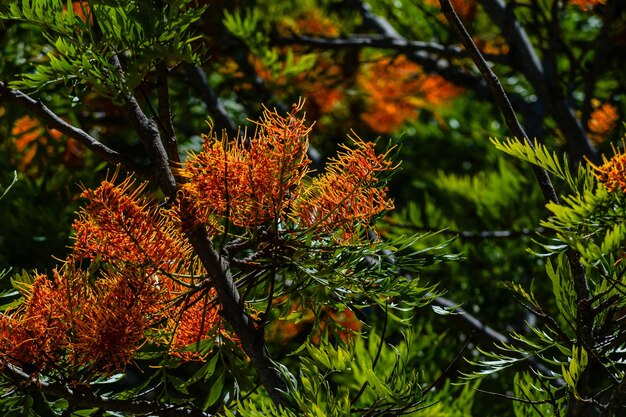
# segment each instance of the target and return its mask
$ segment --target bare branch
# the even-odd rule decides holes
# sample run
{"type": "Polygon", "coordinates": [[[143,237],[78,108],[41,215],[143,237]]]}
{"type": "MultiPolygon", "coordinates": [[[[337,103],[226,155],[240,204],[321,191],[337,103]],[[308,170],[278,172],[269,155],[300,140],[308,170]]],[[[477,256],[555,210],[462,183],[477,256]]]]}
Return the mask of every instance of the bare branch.
{"type": "Polygon", "coordinates": [[[168,70],[165,62],[161,61],[157,65],[156,71],[157,75],[158,111],[158,120],[161,131],[163,145],[170,161],[179,163],[180,159],[176,134],[173,123],[173,116],[171,110],[168,79],[168,70]]]}
{"type": "Polygon", "coordinates": [[[188,64],[185,69],[185,73],[190,83],[199,94],[207,106],[210,113],[214,118],[217,130],[225,130],[230,138],[235,138],[238,134],[238,128],[226,111],[224,107],[220,102],[217,95],[210,86],[205,72],[200,68],[188,64]]]}
{"type": "MultiPolygon", "coordinates": [[[[329,49],[360,48],[367,48],[388,49],[405,53],[410,53],[422,51],[448,58],[468,58],[467,53],[461,48],[454,46],[446,46],[432,42],[425,42],[409,40],[397,37],[375,36],[366,36],[362,35],[343,38],[327,38],[304,36],[300,35],[289,37],[276,37],[272,39],[272,43],[279,45],[301,45],[329,49]]],[[[508,62],[508,55],[490,54],[485,56],[486,59],[496,62],[508,62]]]]}
{"type": "MultiPolygon", "coordinates": [[[[506,123],[513,135],[523,140],[532,147],[534,146],[518,120],[506,93],[503,88],[498,78],[490,68],[455,12],[448,0],[440,0],[442,11],[459,37],[489,86],[496,101],[502,113],[506,123]]],[[[547,171],[533,164],[534,172],[546,202],[553,202],[558,203],[558,198],[547,171]]]]}
{"type": "Polygon", "coordinates": [[[33,114],[50,127],[55,129],[84,145],[101,158],[109,163],[121,165],[124,169],[134,173],[143,178],[151,178],[148,167],[139,164],[105,145],[84,131],[66,122],[39,100],[36,100],[19,90],[13,89],[7,86],[4,82],[0,82],[0,102],[5,101],[17,104],[33,114]]]}

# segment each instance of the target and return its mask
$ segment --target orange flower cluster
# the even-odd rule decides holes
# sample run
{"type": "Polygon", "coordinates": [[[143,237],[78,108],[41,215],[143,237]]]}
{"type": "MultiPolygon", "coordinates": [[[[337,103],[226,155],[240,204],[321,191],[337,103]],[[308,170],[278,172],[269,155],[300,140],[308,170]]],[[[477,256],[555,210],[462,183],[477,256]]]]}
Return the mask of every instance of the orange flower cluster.
{"type": "Polygon", "coordinates": [[[137,270],[111,271],[91,285],[88,273],[75,269],[68,263],[60,270],[55,270],[52,280],[45,275],[38,275],[31,285],[24,284],[23,289],[25,300],[19,307],[0,316],[0,363],[9,362],[38,372],[49,372],[58,369],[84,370],[108,373],[122,368],[131,360],[132,356],[141,345],[144,333],[151,322],[156,312],[154,300],[158,299],[159,290],[152,280],[137,270]]]}
{"type": "Polygon", "coordinates": [[[492,38],[476,37],[471,38],[475,44],[480,51],[485,54],[501,55],[509,53],[509,47],[505,40],[501,37],[497,36],[492,38]]]}
{"type": "Polygon", "coordinates": [[[403,54],[395,58],[385,58],[364,66],[364,70],[358,76],[358,83],[369,96],[367,111],[362,115],[362,119],[375,131],[379,133],[389,133],[398,129],[404,122],[415,118],[419,112],[420,108],[430,105],[439,105],[447,100],[460,94],[463,90],[437,75],[424,74],[421,68],[416,64],[407,59],[403,54]]]}
{"type": "Polygon", "coordinates": [[[269,220],[281,225],[286,232],[307,229],[326,240],[328,234],[338,241],[351,240],[357,233],[358,224],[370,224],[372,217],[394,207],[375,175],[394,169],[385,154],[376,155],[373,144],[354,139],[355,148],[341,153],[330,165],[326,173],[312,180],[307,188],[303,185],[309,162],[306,156],[309,128],[296,113],[303,108],[300,102],[285,118],[266,109],[254,137],[232,143],[226,138],[206,137],[202,151],[190,157],[179,173],[186,180],[178,197],[168,209],[153,206],[144,196],[146,185],[137,185],[129,178],[115,186],[115,175],[93,190],[85,190],[82,195],[89,200],[74,224],[76,233],[73,253],[53,276],[37,275],[32,284],[23,284],[21,304],[0,315],[0,366],[10,363],[32,370],[77,381],[84,377],[117,371],[125,367],[144,343],[151,342],[184,361],[203,360],[208,353],[206,340],[238,340],[221,326],[218,303],[202,266],[184,235],[187,226],[180,216],[190,210],[202,223],[211,222],[211,218],[225,219],[242,228],[253,228],[269,220]]]}
{"type": "Polygon", "coordinates": [[[185,361],[198,360],[204,360],[210,350],[202,349],[201,342],[210,339],[215,339],[218,334],[223,337],[237,343],[236,337],[227,333],[221,324],[221,320],[217,306],[217,292],[213,289],[184,296],[186,290],[181,286],[175,283],[170,290],[170,298],[175,299],[182,296],[185,301],[179,302],[178,307],[169,314],[161,340],[157,340],[158,343],[169,345],[170,354],[185,361]]]}
{"type": "MultiPolygon", "coordinates": [[[[477,10],[477,4],[475,0],[451,0],[451,3],[455,11],[460,18],[465,20],[473,18],[477,10]]],[[[425,3],[432,7],[440,8],[440,4],[438,0],[426,0],[425,3]]]]}
{"type": "Polygon", "coordinates": [[[577,6],[582,10],[584,11],[588,11],[592,10],[595,6],[606,4],[606,0],[570,0],[570,4],[571,3],[577,6]]]}
{"type": "Polygon", "coordinates": [[[329,37],[336,37],[340,35],[340,31],[337,25],[326,16],[323,13],[319,8],[312,8],[306,12],[303,16],[295,21],[295,32],[299,34],[304,34],[329,37]]]}
{"type": "Polygon", "coordinates": [[[107,372],[122,369],[131,361],[133,354],[143,345],[145,332],[160,316],[160,301],[163,295],[154,276],[139,268],[126,268],[119,270],[111,269],[94,284],[88,298],[78,306],[69,305],[74,317],[74,330],[76,334],[73,348],[78,364],[92,363],[93,369],[107,372]]]}
{"type": "Polygon", "coordinates": [[[181,263],[188,259],[192,251],[190,246],[170,217],[166,216],[164,211],[150,208],[147,201],[140,196],[145,192],[146,183],[132,190],[134,182],[130,177],[118,185],[114,185],[115,176],[112,181],[105,180],[96,190],[85,190],[81,196],[89,200],[89,204],[80,211],[79,218],[74,222],[75,236],[74,253],[79,258],[98,259],[105,261],[128,262],[138,266],[152,266],[170,272],[181,267],[181,263]]]}
{"type": "Polygon", "coordinates": [[[35,278],[34,283],[23,288],[26,293],[26,301],[14,309],[10,309],[0,316],[0,365],[11,363],[32,368],[36,370],[45,370],[53,364],[60,362],[64,348],[67,344],[68,327],[66,318],[67,310],[62,305],[64,300],[69,297],[64,293],[69,292],[62,284],[54,286],[46,276],[40,275],[35,278]]]}
{"type": "Polygon", "coordinates": [[[606,137],[615,127],[619,118],[616,107],[607,102],[600,105],[597,104],[595,109],[591,115],[587,125],[589,133],[590,139],[596,143],[603,143],[606,137]]]}
{"type": "Polygon", "coordinates": [[[48,155],[54,151],[53,144],[48,144],[48,140],[59,141],[62,135],[59,131],[52,129],[46,130],[37,119],[32,118],[29,116],[24,116],[16,120],[11,131],[11,135],[14,139],[17,151],[22,154],[19,168],[23,173],[33,161],[39,149],[42,148],[48,155]]]}
{"type": "Polygon", "coordinates": [[[596,171],[595,175],[599,182],[601,183],[611,192],[618,190],[620,190],[626,194],[626,153],[623,151],[618,151],[613,145],[614,156],[609,160],[603,155],[604,164],[599,167],[589,162],[590,166],[596,171]]]}
{"type": "MultiPolygon", "coordinates": [[[[315,56],[315,65],[306,71],[290,78],[282,76],[276,77],[269,68],[265,67],[260,59],[253,58],[252,63],[258,74],[265,82],[273,84],[275,89],[288,92],[295,84],[300,92],[307,96],[307,108],[316,117],[330,112],[345,97],[341,82],[343,75],[343,68],[337,64],[337,58],[327,53],[320,53],[315,56]]],[[[294,34],[300,35],[317,36],[332,38],[340,36],[341,29],[318,8],[309,8],[299,17],[294,20],[286,19],[280,22],[277,28],[279,34],[287,36],[294,34]]],[[[306,48],[297,46],[289,47],[294,54],[293,62],[297,63],[302,59],[300,54],[307,53],[306,48]]]]}
{"type": "MultiPolygon", "coordinates": [[[[74,254],[77,259],[94,259],[120,265],[124,268],[139,268],[161,289],[150,301],[164,323],[162,327],[150,329],[155,336],[150,340],[169,347],[169,353],[186,360],[202,359],[190,349],[184,349],[185,345],[198,342],[210,336],[216,327],[219,317],[216,302],[209,305],[196,299],[184,304],[178,303],[179,299],[188,296],[189,289],[197,284],[193,278],[200,276],[205,272],[197,266],[191,246],[183,235],[182,223],[176,216],[180,215],[180,206],[174,206],[171,210],[151,208],[143,196],[146,184],[135,187],[133,180],[129,178],[116,186],[112,181],[104,181],[96,190],[85,190],[81,196],[89,199],[89,203],[81,212],[74,225],[76,231],[74,254]],[[179,271],[187,272],[194,271],[192,275],[180,276],[179,271]],[[177,277],[175,281],[169,277],[177,277]]],[[[117,316],[114,308],[109,312],[111,321],[107,321],[106,314],[101,320],[101,327],[91,322],[91,328],[97,330],[111,322],[117,324],[118,330],[111,326],[113,333],[127,331],[136,336],[144,336],[147,327],[132,323],[146,316],[141,309],[126,312],[118,310],[123,316],[117,316]]],[[[112,286],[111,293],[119,300],[124,300],[112,290],[124,282],[112,286]]],[[[101,329],[102,338],[107,339],[107,329],[101,329]]],[[[95,356],[97,350],[89,353],[95,356]]]]}
{"type": "Polygon", "coordinates": [[[25,172],[30,168],[40,162],[36,158],[38,154],[44,154],[48,158],[51,156],[58,156],[67,168],[72,168],[80,167],[84,161],[84,155],[82,145],[74,139],[67,139],[64,143],[61,141],[62,133],[54,129],[49,129],[42,125],[39,120],[28,116],[23,116],[14,122],[10,135],[14,142],[19,160],[18,163],[18,168],[21,172],[25,172]]]}
{"type": "Polygon", "coordinates": [[[243,138],[239,141],[232,142],[223,134],[220,140],[214,135],[206,136],[202,151],[189,157],[185,166],[179,171],[181,176],[189,180],[182,186],[191,198],[207,215],[227,218],[234,225],[249,228],[259,225],[270,219],[280,218],[297,193],[297,186],[307,172],[307,167],[310,162],[306,156],[310,127],[306,126],[304,117],[298,118],[295,114],[302,109],[303,103],[298,103],[286,117],[281,116],[275,111],[265,110],[253,138],[243,138]]]}
{"type": "Polygon", "coordinates": [[[387,210],[393,209],[393,202],[387,196],[387,188],[379,187],[377,174],[395,169],[387,158],[389,150],[386,154],[376,155],[373,143],[365,143],[358,137],[353,139],[356,149],[350,149],[344,146],[346,152],[340,152],[337,159],[332,160],[324,174],[313,179],[311,186],[304,191],[296,203],[292,215],[302,226],[313,229],[318,233],[329,234],[340,241],[348,241],[356,237],[357,228],[358,224],[368,224],[373,217],[387,210]]]}

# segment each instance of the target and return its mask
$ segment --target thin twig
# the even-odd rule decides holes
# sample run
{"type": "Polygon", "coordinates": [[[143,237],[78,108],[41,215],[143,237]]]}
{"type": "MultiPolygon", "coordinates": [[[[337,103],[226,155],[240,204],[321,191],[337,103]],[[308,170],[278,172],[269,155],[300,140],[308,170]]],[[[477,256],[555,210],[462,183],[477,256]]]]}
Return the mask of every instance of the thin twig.
{"type": "Polygon", "coordinates": [[[6,101],[19,105],[36,116],[51,128],[53,128],[84,145],[97,155],[106,161],[114,164],[118,164],[124,169],[134,173],[140,177],[146,179],[151,179],[149,168],[139,164],[105,145],[84,131],[66,122],[46,106],[42,101],[36,100],[19,90],[8,87],[5,83],[0,81],[0,102],[6,101]]]}
{"type": "MultiPolygon", "coordinates": [[[[449,0],[440,0],[441,7],[444,14],[470,54],[474,62],[489,85],[508,126],[515,136],[521,138],[533,148],[532,142],[527,136],[523,128],[519,122],[504,90],[498,78],[489,67],[467,31],[458,17],[449,0]]],[[[593,330],[593,314],[590,301],[590,293],[585,270],[580,260],[580,254],[571,248],[565,252],[571,269],[578,305],[576,323],[576,332],[579,337],[579,342],[588,351],[592,351],[594,347],[593,330]]],[[[547,204],[549,202],[559,203],[554,187],[546,170],[533,164],[534,172],[547,204]]],[[[588,367],[579,381],[580,392],[584,394],[584,387],[589,376],[588,367]]],[[[575,406],[579,402],[574,399],[575,406]]]]}
{"type": "MultiPolygon", "coordinates": [[[[461,48],[453,46],[446,46],[433,42],[426,42],[383,36],[369,36],[359,35],[342,38],[327,38],[298,35],[289,37],[276,37],[270,40],[272,43],[278,45],[300,45],[328,49],[365,48],[387,49],[399,52],[409,53],[421,51],[431,53],[448,58],[465,58],[469,55],[461,48]]],[[[508,61],[508,56],[500,54],[489,54],[485,56],[490,61],[503,63],[508,61]]]]}

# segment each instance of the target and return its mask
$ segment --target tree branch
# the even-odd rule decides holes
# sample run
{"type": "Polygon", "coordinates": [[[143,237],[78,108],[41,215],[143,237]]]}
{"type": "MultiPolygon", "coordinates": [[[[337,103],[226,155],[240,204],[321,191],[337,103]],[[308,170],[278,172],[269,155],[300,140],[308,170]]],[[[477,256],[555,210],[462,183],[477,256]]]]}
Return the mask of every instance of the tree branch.
{"type": "MultiPolygon", "coordinates": [[[[219,254],[203,226],[196,226],[184,231],[199,258],[210,277],[213,285],[217,292],[222,308],[222,315],[232,327],[241,342],[242,348],[249,357],[259,376],[261,382],[275,403],[287,407],[289,405],[282,393],[289,391],[287,385],[269,357],[265,344],[263,330],[256,325],[246,312],[239,292],[233,280],[228,260],[219,254]]],[[[127,92],[124,97],[126,101],[125,108],[131,123],[139,135],[155,168],[155,175],[162,190],[169,196],[176,196],[179,188],[162,142],[155,122],[147,117],[131,92],[127,92]]],[[[183,217],[191,216],[192,210],[188,202],[183,198],[180,202],[183,217]]],[[[114,63],[123,79],[123,70],[118,58],[114,56],[114,63]]],[[[183,224],[194,224],[190,219],[183,218],[183,224]]]]}
{"type": "MultiPolygon", "coordinates": [[[[202,227],[197,227],[186,231],[186,235],[193,246],[203,265],[211,277],[223,309],[221,314],[233,328],[240,340],[244,352],[250,357],[251,361],[257,372],[261,383],[268,392],[274,403],[284,406],[289,406],[283,394],[288,392],[288,387],[268,354],[264,340],[263,327],[258,325],[246,314],[241,297],[232,276],[229,263],[226,258],[220,255],[202,227]]],[[[183,207],[183,212],[189,211],[183,207]]]]}
{"type": "Polygon", "coordinates": [[[596,162],[600,162],[598,153],[589,140],[583,127],[576,117],[574,111],[562,95],[559,88],[558,74],[547,74],[538,57],[525,31],[516,17],[511,7],[507,6],[503,0],[479,0],[483,7],[492,20],[499,28],[512,49],[516,51],[521,71],[532,86],[540,100],[545,103],[549,113],[554,119],[565,138],[571,158],[576,161],[581,161],[584,155],[596,162]]]}
{"type": "MultiPolygon", "coordinates": [[[[343,38],[324,38],[299,35],[290,37],[275,37],[270,41],[276,45],[298,45],[309,46],[327,49],[362,48],[369,47],[367,48],[388,49],[405,53],[411,53],[423,51],[448,58],[468,58],[467,53],[461,48],[454,46],[446,46],[432,42],[425,42],[409,40],[399,37],[373,36],[366,36],[362,35],[343,38]]],[[[490,54],[485,56],[487,60],[497,62],[508,62],[508,55],[490,54]]]]}
{"type": "Polygon", "coordinates": [[[185,74],[193,88],[197,91],[204,102],[207,106],[210,114],[213,116],[217,130],[225,130],[229,138],[235,138],[238,134],[238,128],[226,111],[224,107],[220,102],[217,95],[211,87],[208,81],[206,74],[202,68],[190,65],[185,65],[185,74]]]}
{"type": "Polygon", "coordinates": [[[161,403],[157,401],[137,400],[122,400],[94,394],[90,392],[79,392],[79,390],[70,388],[63,384],[47,382],[26,373],[14,365],[6,364],[3,368],[3,373],[14,380],[17,387],[23,391],[37,391],[46,394],[66,399],[71,406],[80,407],[93,407],[108,411],[119,412],[125,412],[143,415],[153,415],[161,417],[180,417],[184,416],[197,417],[210,417],[210,415],[194,408],[189,408],[182,405],[170,405],[161,403]]]}
{"type": "Polygon", "coordinates": [[[162,141],[169,160],[176,163],[180,163],[180,159],[175,129],[173,123],[173,116],[171,110],[168,79],[168,69],[165,62],[161,61],[157,65],[156,71],[157,75],[158,112],[159,127],[161,131],[162,141]]]}
{"type": "MultiPolygon", "coordinates": [[[[165,149],[162,142],[158,127],[154,120],[148,118],[141,108],[136,98],[133,93],[123,86],[121,94],[124,100],[124,109],[129,120],[141,140],[152,163],[153,170],[152,175],[167,196],[175,196],[177,189],[176,181],[171,169],[165,149]]],[[[118,56],[114,55],[111,59],[112,63],[117,70],[121,81],[125,82],[124,72],[118,56]]]]}
{"type": "MultiPolygon", "coordinates": [[[[534,146],[518,120],[506,93],[503,88],[498,78],[490,68],[468,33],[448,0],[439,0],[444,14],[461,40],[467,50],[487,83],[502,114],[508,127],[515,137],[521,138],[534,149],[534,146]]],[[[546,202],[554,202],[558,204],[558,198],[547,171],[533,164],[534,172],[546,202]]]]}
{"type": "Polygon", "coordinates": [[[0,102],[4,101],[14,103],[27,110],[37,117],[48,126],[57,130],[69,137],[81,143],[104,160],[110,163],[121,165],[124,169],[134,173],[140,177],[145,178],[151,178],[149,168],[139,164],[116,151],[108,147],[84,131],[66,122],[62,119],[39,100],[34,99],[19,90],[9,88],[5,83],[0,81],[0,102]]]}
{"type": "MultiPolygon", "coordinates": [[[[455,12],[449,0],[440,0],[442,11],[456,32],[491,88],[497,102],[509,128],[514,135],[523,138],[533,148],[532,141],[528,138],[517,118],[504,90],[495,74],[490,69],[455,12]]],[[[593,331],[593,314],[589,300],[590,294],[585,270],[580,260],[580,254],[570,247],[566,252],[572,274],[574,287],[577,297],[578,306],[577,311],[577,334],[580,339],[578,342],[588,350],[592,351],[594,346],[593,331]]],[[[533,164],[533,168],[546,202],[551,202],[559,203],[557,196],[547,171],[533,164]]],[[[586,369],[579,383],[581,387],[585,387],[589,374],[589,369],[586,369]]],[[[574,399],[572,409],[580,405],[580,401],[574,399]]],[[[585,389],[581,388],[584,397],[585,389]]]]}

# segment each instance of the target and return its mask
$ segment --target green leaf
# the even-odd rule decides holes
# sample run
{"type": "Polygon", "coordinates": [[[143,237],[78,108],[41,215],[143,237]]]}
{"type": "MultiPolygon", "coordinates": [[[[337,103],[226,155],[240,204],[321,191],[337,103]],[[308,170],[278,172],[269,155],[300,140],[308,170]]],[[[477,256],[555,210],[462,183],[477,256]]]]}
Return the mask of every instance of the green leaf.
{"type": "Polygon", "coordinates": [[[208,396],[202,408],[205,411],[217,402],[221,395],[224,384],[224,375],[223,373],[218,376],[218,378],[212,386],[208,396]]]}

